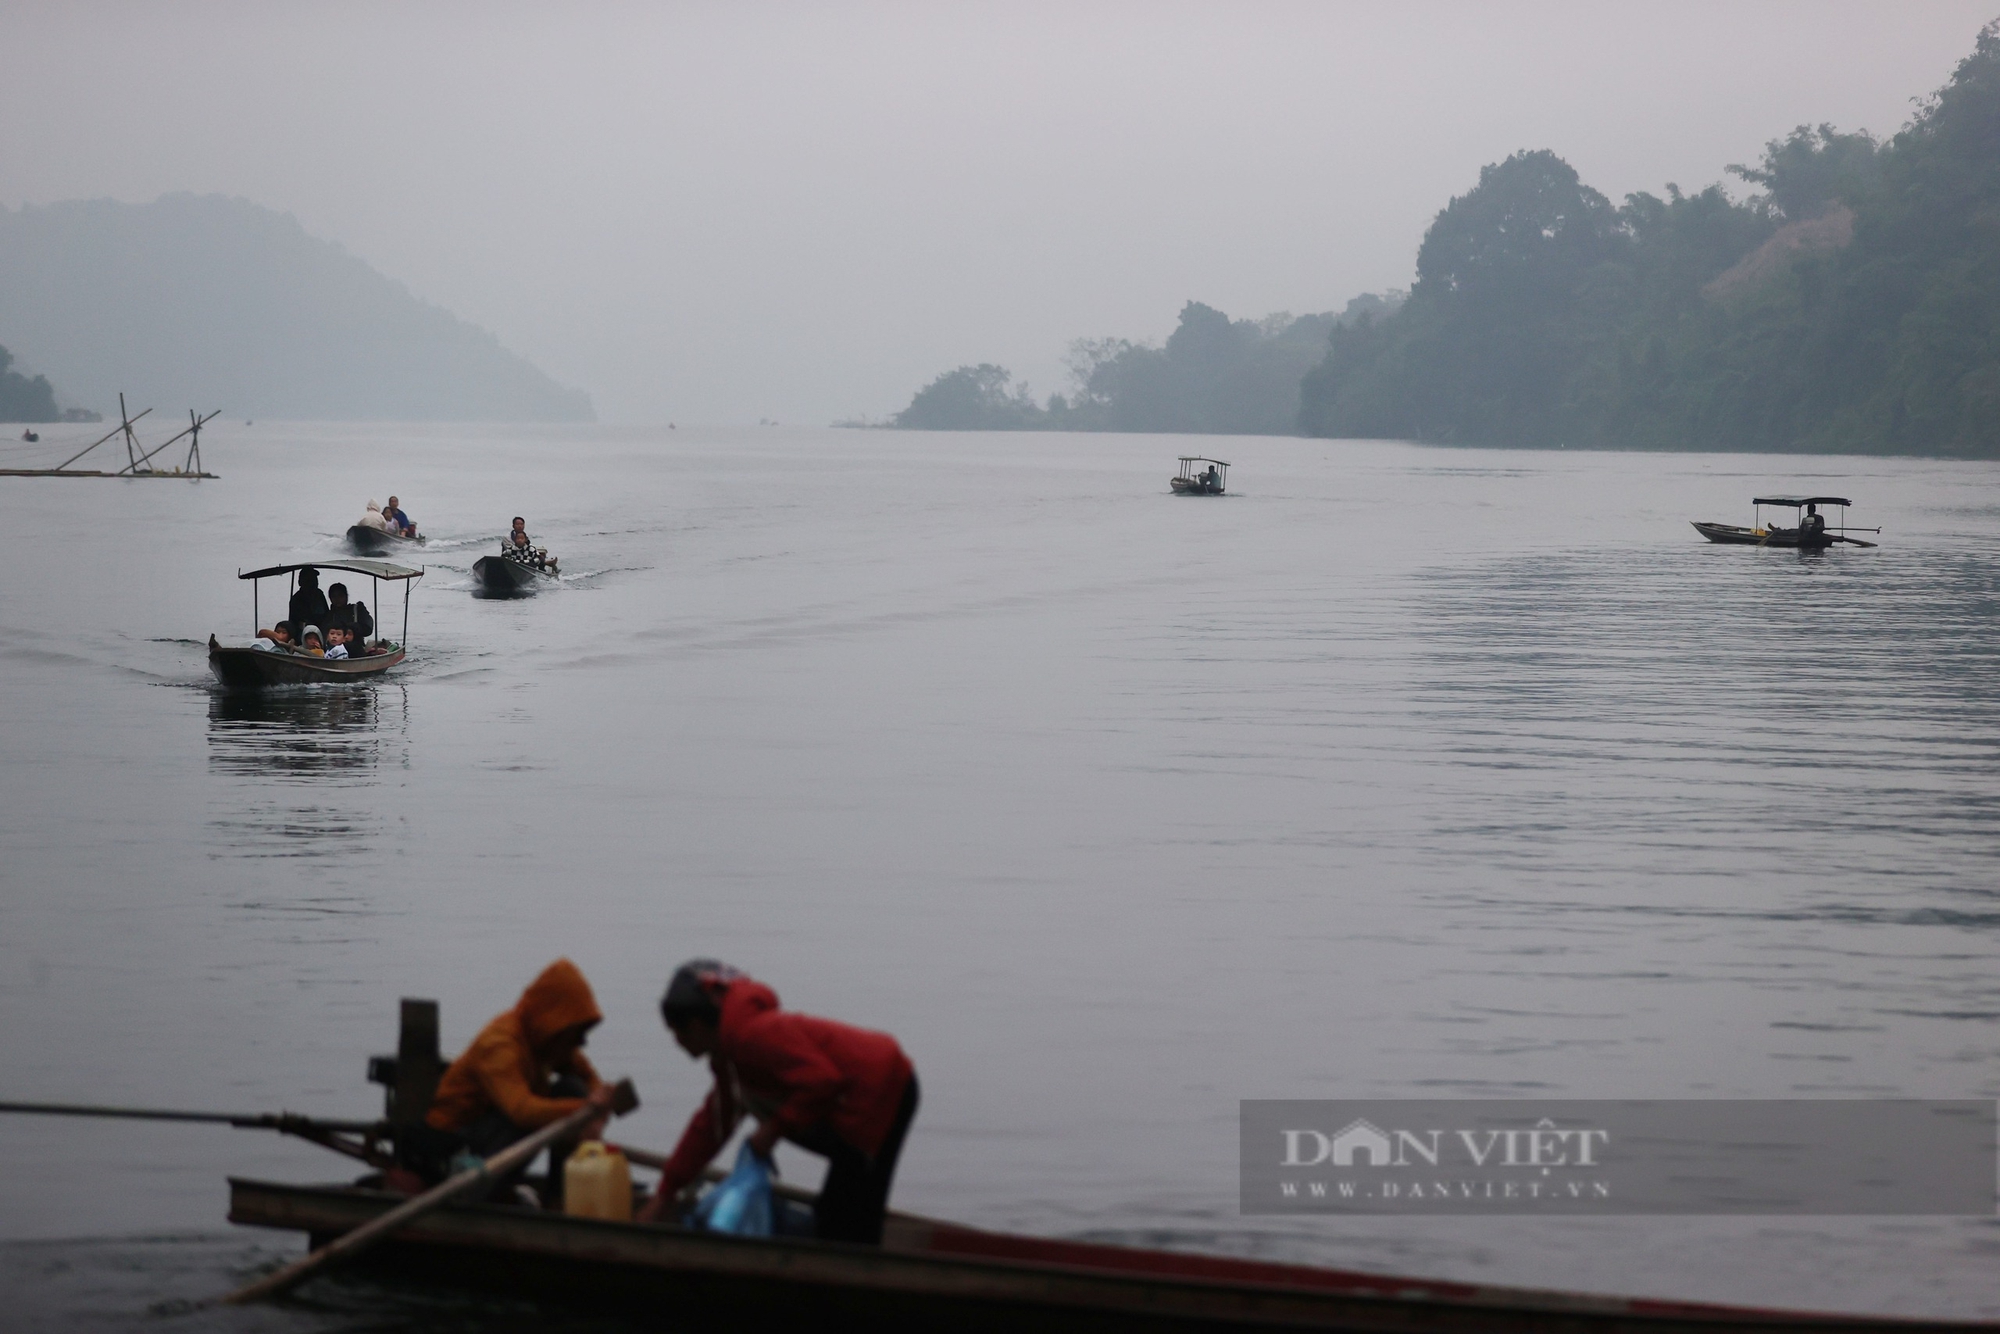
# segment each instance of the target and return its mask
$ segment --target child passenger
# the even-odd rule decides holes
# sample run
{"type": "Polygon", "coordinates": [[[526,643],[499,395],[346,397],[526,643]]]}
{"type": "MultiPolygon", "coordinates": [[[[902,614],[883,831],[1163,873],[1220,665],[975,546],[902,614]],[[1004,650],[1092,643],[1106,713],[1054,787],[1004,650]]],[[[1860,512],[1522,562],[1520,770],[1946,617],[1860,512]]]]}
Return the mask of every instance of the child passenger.
{"type": "Polygon", "coordinates": [[[350,656],[346,641],[348,632],[340,626],[332,626],[327,633],[329,642],[324,654],[328,660],[345,660],[350,656]]]}

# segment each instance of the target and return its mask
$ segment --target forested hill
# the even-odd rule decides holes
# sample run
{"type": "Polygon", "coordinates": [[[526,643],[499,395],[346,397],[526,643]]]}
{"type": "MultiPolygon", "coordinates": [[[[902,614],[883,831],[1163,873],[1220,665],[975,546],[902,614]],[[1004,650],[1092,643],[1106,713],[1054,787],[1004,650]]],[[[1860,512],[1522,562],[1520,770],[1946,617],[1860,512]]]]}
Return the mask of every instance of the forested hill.
{"type": "Polygon", "coordinates": [[[294,219],[239,199],[180,194],[142,205],[92,200],[0,211],[0,340],[81,406],[114,410],[120,389],[136,405],[220,408],[234,415],[312,419],[589,420],[593,409],[583,392],[562,386],[485,332],[418,298],[340,247],[308,235],[294,219]]]}
{"type": "Polygon", "coordinates": [[[1301,377],[1324,356],[1328,335],[1337,325],[1393,311],[1401,293],[1357,297],[1341,312],[1295,317],[1286,312],[1255,320],[1232,320],[1219,310],[1194,300],[1187,302],[1163,347],[1119,338],[1075,339],[1065,357],[1071,383],[1041,404],[1003,367],[988,363],[947,371],[919,392],[892,424],[911,429],[1013,429],[1288,434],[1296,430],[1301,377]]]}
{"type": "Polygon", "coordinates": [[[1634,195],[1615,207],[1551,152],[1523,152],[1483,171],[1476,187],[1441,211],[1423,241],[1410,298],[1396,314],[1333,331],[1327,356],[1301,387],[1301,427],[1311,435],[1403,438],[1465,444],[1904,453],[2000,458],[2000,24],[1994,25],[1904,131],[1885,143],[1820,125],[1771,144],[1761,166],[1729,168],[1761,191],[1737,204],[1715,186],[1696,194],[1634,195]]]}

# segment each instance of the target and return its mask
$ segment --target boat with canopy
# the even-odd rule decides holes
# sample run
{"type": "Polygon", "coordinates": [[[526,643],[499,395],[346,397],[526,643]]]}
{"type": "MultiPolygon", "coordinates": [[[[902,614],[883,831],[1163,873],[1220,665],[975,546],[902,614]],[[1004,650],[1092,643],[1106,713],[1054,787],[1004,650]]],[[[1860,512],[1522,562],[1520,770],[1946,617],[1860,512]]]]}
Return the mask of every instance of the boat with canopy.
{"type": "Polygon", "coordinates": [[[1180,470],[1178,475],[1170,480],[1171,492],[1177,495],[1220,495],[1226,492],[1227,470],[1231,465],[1226,461],[1198,456],[1179,456],[1180,470]],[[1197,465],[1204,464],[1210,465],[1206,470],[1198,470],[1197,465]]]}
{"type": "MultiPolygon", "coordinates": [[[[1749,527],[1697,521],[1691,524],[1712,543],[1822,550],[1837,543],[1876,548],[1877,543],[1846,536],[1845,509],[1851,502],[1846,498],[1833,496],[1773,496],[1753,499],[1753,525],[1749,527]],[[1763,506],[1787,508],[1800,512],[1792,528],[1766,523],[1760,514],[1763,506]],[[1835,506],[1841,509],[1841,524],[1829,526],[1816,511],[1823,506],[1835,506]]],[[[1868,529],[1856,528],[1851,531],[1881,532],[1879,528],[1868,529]]]]}
{"type": "Polygon", "coordinates": [[[331,660],[296,651],[260,649],[247,644],[222,644],[212,632],[209,642],[209,667],[221,685],[231,689],[259,689],[267,686],[364,679],[378,676],[405,660],[410,588],[426,571],[371,558],[293,562],[237,574],[239,579],[253,581],[253,635],[261,622],[260,601],[261,579],[288,575],[287,604],[300,570],[340,570],[372,578],[370,606],[379,617],[379,591],[382,580],[403,583],[403,635],[384,652],[331,660]]]}

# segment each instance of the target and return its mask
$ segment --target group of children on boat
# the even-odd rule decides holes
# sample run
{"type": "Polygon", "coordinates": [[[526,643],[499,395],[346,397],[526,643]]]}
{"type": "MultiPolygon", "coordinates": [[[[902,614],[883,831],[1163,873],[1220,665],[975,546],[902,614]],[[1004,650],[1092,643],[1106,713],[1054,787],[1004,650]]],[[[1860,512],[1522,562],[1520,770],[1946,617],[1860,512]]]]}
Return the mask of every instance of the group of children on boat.
{"type": "Polygon", "coordinates": [[[317,569],[309,567],[299,570],[297,588],[289,600],[288,618],[272,627],[259,629],[251,647],[266,651],[296,653],[336,660],[368,656],[392,651],[387,641],[369,639],[377,627],[364,601],[350,601],[346,585],[336,582],[322,593],[317,569]]]}
{"type": "MultiPolygon", "coordinates": [[[[708,1060],[714,1084],[683,1133],[656,1189],[636,1215],[641,1222],[666,1219],[747,1115],[757,1123],[746,1144],[767,1166],[780,1139],[828,1159],[828,1170],[814,1209],[814,1233],[822,1239],[879,1244],[896,1164],[919,1100],[913,1064],[892,1036],[782,1009],[772,988],[713,959],[696,959],[676,970],[660,1003],[661,1019],[689,1057],[708,1060]]],[[[580,969],[560,958],[528,985],[515,1006],[492,1019],[443,1074],[423,1124],[398,1143],[399,1170],[413,1176],[410,1188],[443,1180],[464,1152],[483,1158],[588,1106],[598,1112],[576,1142],[599,1139],[612,1107],[612,1092],[582,1053],[589,1033],[603,1017],[580,969]]],[[[551,1149],[550,1190],[558,1192],[572,1142],[551,1149]]],[[[508,1180],[497,1184],[496,1198],[511,1199],[521,1187],[508,1180]]]]}

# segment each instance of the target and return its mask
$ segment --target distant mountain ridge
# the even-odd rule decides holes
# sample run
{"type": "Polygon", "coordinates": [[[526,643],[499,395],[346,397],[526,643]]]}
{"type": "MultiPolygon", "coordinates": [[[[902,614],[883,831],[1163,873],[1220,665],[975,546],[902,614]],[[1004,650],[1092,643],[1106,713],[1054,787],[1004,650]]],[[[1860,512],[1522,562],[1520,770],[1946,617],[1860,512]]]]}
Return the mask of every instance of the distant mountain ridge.
{"type": "Polygon", "coordinates": [[[558,383],[487,333],[413,294],[337,244],[310,236],[294,218],[240,199],[182,193],[142,205],[97,199],[0,210],[0,338],[22,365],[48,377],[66,404],[114,410],[121,389],[134,406],[219,408],[233,415],[296,419],[558,421],[594,420],[588,395],[558,383]]]}

